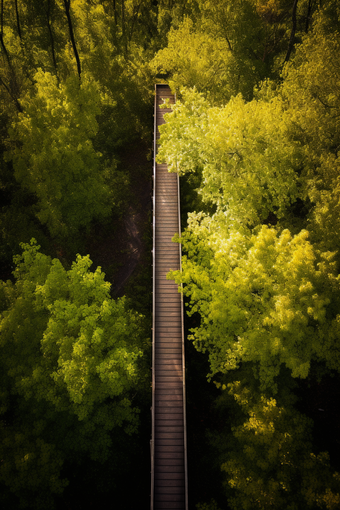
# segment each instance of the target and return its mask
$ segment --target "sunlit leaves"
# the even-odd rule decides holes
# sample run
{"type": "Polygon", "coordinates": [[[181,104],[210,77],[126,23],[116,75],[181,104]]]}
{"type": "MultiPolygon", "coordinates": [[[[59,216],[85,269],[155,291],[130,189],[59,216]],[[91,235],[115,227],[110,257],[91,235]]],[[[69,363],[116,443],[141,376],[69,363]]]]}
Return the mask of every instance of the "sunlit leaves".
{"type": "Polygon", "coordinates": [[[136,375],[136,360],[141,354],[131,339],[131,335],[138,338],[138,318],[131,312],[126,311],[124,300],[113,301],[108,294],[110,286],[104,279],[104,275],[99,268],[94,272],[88,271],[91,264],[89,257],[78,257],[69,271],[65,270],[58,259],[51,260],[37,251],[35,245],[26,247],[21,259],[17,258],[17,277],[16,290],[9,309],[4,313],[2,321],[3,347],[11,350],[11,335],[26,353],[32,352],[32,364],[26,357],[14,364],[14,352],[10,355],[13,365],[10,370],[15,380],[18,391],[27,396],[52,401],[56,407],[70,406],[80,418],[84,418],[92,411],[93,405],[121,394],[131,386],[136,375]],[[29,334],[35,335],[35,340],[30,344],[25,344],[29,334]],[[23,320],[15,322],[18,312],[22,314],[23,320]]]}
{"type": "MultiPolygon", "coordinates": [[[[284,69],[281,81],[268,80],[257,87],[254,100],[246,101],[240,96],[232,97],[226,106],[213,108],[207,99],[194,90],[184,91],[161,131],[161,146],[157,157],[179,174],[196,172],[197,191],[210,207],[210,213],[196,212],[189,214],[187,226],[180,237],[184,253],[182,271],[169,275],[184,286],[183,291],[187,298],[188,314],[194,316],[194,326],[188,337],[198,350],[206,353],[210,364],[209,377],[235,378],[249,370],[242,383],[232,382],[227,407],[231,407],[230,398],[235,399],[247,419],[241,419],[231,412],[232,434],[219,435],[215,445],[219,451],[225,450],[221,456],[229,505],[234,509],[277,508],[296,510],[308,507],[334,509],[339,506],[339,473],[333,473],[329,455],[311,447],[310,421],[296,410],[294,400],[281,397],[288,381],[313,378],[315,365],[325,372],[340,372],[339,341],[340,330],[339,289],[339,49],[338,19],[334,5],[318,12],[304,37],[284,69]],[[251,370],[261,392],[254,389],[251,370]]],[[[256,2],[257,12],[268,26],[274,27],[289,6],[284,2],[262,2],[256,2]]],[[[208,21],[213,19],[220,7],[211,2],[199,2],[206,9],[208,21]]],[[[301,13],[308,6],[301,3],[301,13]]]]}
{"type": "Polygon", "coordinates": [[[230,496],[228,501],[232,508],[248,510],[272,508],[298,510],[307,506],[335,509],[339,502],[339,473],[332,473],[328,454],[324,452],[317,455],[312,452],[311,437],[312,421],[291,407],[289,394],[282,394],[279,402],[272,398],[249,391],[248,387],[238,381],[228,385],[229,394],[235,399],[247,416],[246,420],[232,429],[234,440],[229,440],[228,460],[222,464],[222,470],[226,475],[226,484],[230,496]]]}
{"type": "Polygon", "coordinates": [[[169,169],[182,173],[202,169],[202,184],[199,192],[204,200],[227,212],[231,220],[254,223],[265,220],[270,213],[282,216],[289,203],[297,197],[296,183],[297,179],[296,170],[301,160],[299,145],[288,140],[289,120],[279,100],[246,102],[239,96],[232,98],[224,108],[211,108],[201,95],[191,90],[184,93],[183,103],[178,101],[172,114],[168,115],[167,122],[161,130],[161,147],[158,154],[158,160],[167,162],[169,169]]]}
{"type": "Polygon", "coordinates": [[[184,87],[195,87],[207,97],[216,102],[226,101],[232,95],[238,92],[238,85],[235,79],[236,69],[236,62],[225,39],[195,29],[193,22],[187,17],[178,29],[172,28],[168,35],[168,46],[159,51],[151,63],[152,67],[159,72],[171,73],[170,85],[174,91],[179,92],[184,87]]]}
{"type": "Polygon", "coordinates": [[[9,155],[13,160],[16,179],[38,198],[37,216],[42,223],[47,225],[52,235],[56,235],[76,231],[79,227],[88,225],[92,218],[107,215],[111,208],[109,191],[106,185],[100,164],[100,156],[93,148],[91,139],[97,132],[96,114],[100,113],[98,91],[94,83],[84,80],[81,84],[76,77],[69,78],[63,85],[58,85],[56,78],[49,74],[39,71],[36,75],[36,93],[26,101],[24,113],[20,115],[14,127],[12,139],[17,146],[9,155]]]}
{"type": "Polygon", "coordinates": [[[195,243],[198,255],[192,251],[189,231],[182,238],[183,248],[188,251],[188,257],[183,259],[183,275],[177,277],[185,284],[184,291],[190,298],[192,312],[197,311],[201,316],[201,325],[193,331],[193,339],[196,347],[209,353],[211,374],[227,371],[236,367],[240,361],[252,361],[259,364],[259,374],[264,386],[272,386],[282,363],[291,370],[293,377],[304,377],[308,375],[310,363],[313,359],[322,360],[331,368],[340,369],[340,361],[335,354],[336,332],[338,328],[338,319],[330,303],[338,298],[339,286],[331,253],[319,255],[308,241],[308,235],[305,230],[293,238],[287,229],[279,235],[274,228],[262,227],[257,234],[243,234],[233,230],[227,235],[206,218],[200,225],[193,220],[189,226],[194,236],[199,232],[204,239],[200,244],[195,243]],[[202,253],[209,253],[209,257],[202,257],[202,253]]]}
{"type": "Polygon", "coordinates": [[[61,492],[67,482],[59,477],[65,458],[86,455],[95,460],[105,461],[109,455],[112,442],[112,431],[120,427],[128,434],[135,432],[138,422],[138,409],[132,404],[131,391],[135,389],[140,377],[137,363],[141,355],[141,316],[128,309],[124,299],[113,300],[110,296],[110,287],[100,269],[90,272],[90,258],[78,256],[69,270],[65,270],[58,259],[53,260],[40,253],[36,244],[23,245],[23,255],[16,257],[15,284],[8,282],[1,285],[2,312],[0,318],[1,338],[0,342],[1,360],[1,411],[3,415],[0,431],[2,441],[0,479],[18,495],[42,491],[42,495],[61,492]]]}
{"type": "Polygon", "coordinates": [[[302,174],[304,196],[309,198],[315,206],[311,214],[311,228],[315,233],[315,237],[326,249],[339,249],[339,217],[338,212],[339,190],[339,162],[338,155],[340,144],[340,132],[339,111],[340,105],[339,84],[340,48],[338,31],[329,34],[327,30],[327,16],[321,11],[316,20],[313,32],[304,38],[302,44],[297,48],[295,59],[285,68],[282,96],[289,106],[289,114],[293,122],[292,136],[301,143],[304,157],[304,170],[302,174]]]}
{"type": "Polygon", "coordinates": [[[183,101],[178,101],[161,131],[161,146],[157,157],[167,162],[170,169],[179,173],[198,172],[201,182],[198,192],[207,203],[215,206],[216,214],[212,216],[192,215],[182,241],[187,256],[183,263],[183,273],[176,278],[185,283],[184,292],[191,298],[190,311],[200,313],[201,323],[192,336],[197,349],[209,351],[211,374],[236,368],[240,361],[252,361],[258,363],[260,377],[264,386],[273,384],[282,364],[290,369],[293,377],[307,377],[312,360],[323,361],[328,368],[340,370],[339,359],[337,355],[339,284],[337,275],[338,219],[338,170],[337,151],[338,141],[337,74],[335,69],[340,56],[336,34],[327,37],[323,28],[325,21],[321,12],[313,31],[304,40],[291,64],[286,67],[282,86],[274,86],[270,82],[263,84],[255,100],[247,102],[240,96],[231,99],[225,107],[213,108],[197,91],[183,91],[183,101]],[[294,218],[290,209],[297,199],[312,202],[308,221],[294,218]],[[265,226],[268,222],[276,224],[276,228],[265,226]]]}

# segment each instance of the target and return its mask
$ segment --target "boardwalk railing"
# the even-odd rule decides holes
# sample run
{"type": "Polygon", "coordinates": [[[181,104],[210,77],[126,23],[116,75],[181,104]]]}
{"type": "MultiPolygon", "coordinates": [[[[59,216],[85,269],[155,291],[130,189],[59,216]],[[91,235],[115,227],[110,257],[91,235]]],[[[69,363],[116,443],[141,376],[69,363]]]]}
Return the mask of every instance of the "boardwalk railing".
{"type": "MultiPolygon", "coordinates": [[[[188,510],[187,473],[187,452],[186,429],[184,339],[183,322],[183,301],[174,282],[165,278],[170,269],[177,270],[181,268],[181,245],[172,242],[173,235],[181,232],[180,221],[179,180],[177,174],[169,173],[165,164],[158,164],[154,159],[153,226],[153,341],[152,364],[152,428],[151,451],[151,510],[188,510]]],[[[156,85],[155,104],[154,157],[157,153],[158,126],[164,123],[163,115],[171,110],[158,107],[168,99],[172,104],[175,99],[168,85],[156,85]]]]}

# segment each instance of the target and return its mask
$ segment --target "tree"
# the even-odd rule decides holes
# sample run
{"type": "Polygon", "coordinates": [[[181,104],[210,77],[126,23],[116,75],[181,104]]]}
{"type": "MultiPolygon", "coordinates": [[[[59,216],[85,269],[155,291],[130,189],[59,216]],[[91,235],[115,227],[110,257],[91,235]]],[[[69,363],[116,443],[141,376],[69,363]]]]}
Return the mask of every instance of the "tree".
{"type": "Polygon", "coordinates": [[[338,178],[339,174],[339,162],[338,151],[340,143],[339,133],[340,129],[338,110],[340,106],[340,96],[337,84],[340,59],[339,29],[335,21],[340,17],[327,7],[316,15],[313,28],[303,39],[302,44],[298,47],[294,59],[284,68],[284,79],[282,87],[282,98],[289,107],[288,112],[292,121],[291,137],[301,145],[303,153],[302,189],[301,198],[313,204],[309,214],[310,230],[313,237],[325,250],[339,250],[339,216],[337,211],[339,196],[338,178]]]}
{"type": "Polygon", "coordinates": [[[315,360],[324,362],[328,368],[340,371],[340,362],[337,345],[339,318],[336,311],[339,293],[336,266],[330,253],[318,254],[308,239],[308,233],[304,230],[294,237],[286,229],[279,236],[276,229],[264,226],[254,235],[228,229],[227,233],[222,230],[221,221],[213,221],[206,217],[202,219],[192,217],[189,227],[182,237],[183,247],[188,255],[183,258],[183,274],[175,273],[176,281],[185,283],[184,292],[190,299],[190,313],[199,312],[201,325],[193,330],[191,337],[197,349],[209,354],[211,372],[208,377],[237,368],[241,362],[252,361],[257,367],[257,372],[263,387],[276,388],[275,377],[279,374],[281,365],[290,368],[293,377],[307,377],[311,362],[315,360]]]}
{"type": "Polygon", "coordinates": [[[231,99],[224,108],[211,108],[206,100],[195,91],[183,91],[183,102],[177,101],[172,114],[167,116],[167,123],[161,127],[161,146],[158,153],[158,161],[166,160],[171,171],[176,171],[180,174],[197,171],[201,173],[202,184],[198,192],[204,201],[213,205],[230,217],[231,221],[254,225],[267,219],[269,214],[275,214],[281,218],[289,206],[297,198],[297,171],[301,163],[300,149],[297,143],[289,139],[290,120],[281,101],[275,98],[269,102],[254,100],[247,103],[240,95],[231,99]]]}
{"type": "Polygon", "coordinates": [[[222,469],[226,477],[226,489],[229,495],[228,501],[232,509],[286,509],[295,510],[307,508],[318,508],[337,509],[340,502],[340,474],[332,470],[327,452],[314,454],[311,441],[312,421],[293,408],[294,397],[284,386],[276,400],[260,393],[252,385],[250,390],[248,381],[236,381],[224,387],[245,413],[245,417],[232,426],[232,435],[228,433],[228,438],[222,437],[218,446],[218,436],[213,440],[221,452],[222,469]]]}
{"type": "Polygon", "coordinates": [[[132,404],[131,392],[141,378],[138,368],[138,359],[141,355],[140,316],[129,310],[124,299],[112,300],[109,294],[110,287],[99,267],[95,272],[88,271],[91,264],[89,257],[78,257],[69,270],[65,270],[58,259],[52,260],[38,251],[39,247],[33,241],[30,245],[23,245],[23,254],[16,257],[15,284],[2,282],[1,289],[2,314],[1,319],[1,454],[0,480],[23,501],[36,498],[36,508],[45,508],[48,495],[60,493],[67,484],[60,471],[65,462],[74,462],[87,457],[102,462],[111,454],[110,447],[121,426],[128,435],[136,431],[138,411],[132,404]]]}
{"type": "Polygon", "coordinates": [[[172,27],[168,34],[168,43],[167,47],[159,51],[151,63],[152,68],[157,72],[170,74],[169,84],[178,95],[183,87],[194,87],[200,92],[213,101],[220,103],[227,100],[239,91],[238,83],[235,79],[237,64],[227,43],[224,38],[198,30],[190,18],[186,18],[178,27],[172,27]]]}
{"type": "Polygon", "coordinates": [[[91,140],[99,129],[95,117],[99,113],[100,96],[95,83],[84,78],[81,85],[76,77],[69,77],[64,84],[58,85],[56,77],[39,70],[35,77],[36,82],[35,93],[25,101],[25,112],[18,117],[11,135],[13,149],[8,155],[13,161],[16,180],[38,198],[36,214],[41,223],[46,224],[53,236],[74,232],[81,227],[87,226],[94,217],[106,217],[111,211],[110,192],[106,184],[100,154],[94,150],[91,140]]]}
{"type": "Polygon", "coordinates": [[[81,65],[78,51],[75,39],[72,20],[70,9],[71,5],[71,0],[64,0],[64,4],[69,30],[70,37],[74,54],[76,61],[77,65],[77,69],[79,80],[81,77],[81,65]]]}

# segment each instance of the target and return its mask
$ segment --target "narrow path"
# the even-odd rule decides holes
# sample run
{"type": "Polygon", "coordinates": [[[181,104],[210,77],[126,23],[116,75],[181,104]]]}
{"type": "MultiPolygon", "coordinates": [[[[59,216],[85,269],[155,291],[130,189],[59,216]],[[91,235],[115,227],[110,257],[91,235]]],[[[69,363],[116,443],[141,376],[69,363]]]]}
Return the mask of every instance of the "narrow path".
{"type": "MultiPolygon", "coordinates": [[[[152,463],[151,496],[151,510],[171,509],[176,510],[187,510],[187,482],[186,437],[184,357],[183,332],[183,304],[176,283],[165,278],[170,269],[180,269],[181,246],[172,242],[173,235],[180,232],[179,197],[178,174],[169,174],[166,165],[154,164],[154,219],[153,223],[154,241],[153,251],[154,255],[153,266],[153,376],[152,433],[151,451],[152,463]]],[[[168,110],[158,108],[167,96],[174,103],[174,97],[167,85],[156,85],[155,132],[158,138],[158,126],[164,122],[163,116],[168,110]]]]}

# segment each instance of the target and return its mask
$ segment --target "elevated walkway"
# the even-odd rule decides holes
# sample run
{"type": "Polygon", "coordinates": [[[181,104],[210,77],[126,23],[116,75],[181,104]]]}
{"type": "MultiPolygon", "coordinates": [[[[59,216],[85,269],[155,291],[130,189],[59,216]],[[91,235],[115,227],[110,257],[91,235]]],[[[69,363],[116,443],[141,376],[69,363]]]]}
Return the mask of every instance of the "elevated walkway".
{"type": "MultiPolygon", "coordinates": [[[[167,165],[154,163],[153,224],[153,338],[152,383],[152,428],[151,451],[151,510],[188,510],[187,481],[185,390],[184,338],[183,329],[183,302],[177,286],[172,280],[166,280],[166,274],[171,270],[181,269],[181,246],[171,241],[175,233],[180,233],[179,179],[177,174],[167,172],[167,165]]],[[[157,151],[158,127],[164,122],[163,115],[171,110],[158,107],[168,98],[172,104],[176,100],[167,85],[156,85],[155,106],[155,139],[154,156],[157,151]]]]}

